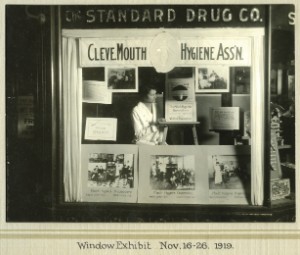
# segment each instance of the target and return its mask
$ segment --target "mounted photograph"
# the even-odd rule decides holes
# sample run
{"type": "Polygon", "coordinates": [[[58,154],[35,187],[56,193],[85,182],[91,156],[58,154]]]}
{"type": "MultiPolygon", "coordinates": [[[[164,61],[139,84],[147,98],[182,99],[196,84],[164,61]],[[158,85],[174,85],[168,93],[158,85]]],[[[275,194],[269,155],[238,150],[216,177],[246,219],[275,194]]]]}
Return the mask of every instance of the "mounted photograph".
{"type": "Polygon", "coordinates": [[[177,155],[157,155],[153,156],[152,155],[151,164],[150,183],[153,190],[191,190],[195,189],[195,159],[194,155],[187,155],[183,156],[177,155]]]}
{"type": "Polygon", "coordinates": [[[117,154],[95,153],[91,153],[88,166],[88,187],[105,187],[122,188],[133,188],[134,182],[134,167],[133,154],[117,154]]]}
{"type": "Polygon", "coordinates": [[[227,66],[216,65],[212,66],[196,67],[196,92],[199,93],[216,93],[229,92],[229,67],[227,66]]]}
{"type": "Polygon", "coordinates": [[[107,88],[113,92],[137,92],[138,90],[137,81],[138,83],[137,73],[137,69],[133,67],[134,68],[128,67],[106,67],[106,76],[107,88]]]}

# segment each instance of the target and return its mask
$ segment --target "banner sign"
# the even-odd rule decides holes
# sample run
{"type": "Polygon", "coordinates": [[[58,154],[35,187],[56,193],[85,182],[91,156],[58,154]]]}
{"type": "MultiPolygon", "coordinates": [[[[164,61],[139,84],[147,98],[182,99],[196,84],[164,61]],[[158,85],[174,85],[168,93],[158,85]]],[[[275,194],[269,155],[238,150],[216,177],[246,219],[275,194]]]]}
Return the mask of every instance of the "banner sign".
{"type": "Polygon", "coordinates": [[[116,6],[106,5],[97,5],[93,6],[89,5],[74,6],[62,6],[62,28],[73,29],[117,28],[173,28],[178,27],[182,28],[203,27],[263,27],[265,24],[265,5],[162,5],[120,5],[116,6]]]}
{"type": "Polygon", "coordinates": [[[107,38],[81,38],[79,42],[80,48],[80,64],[82,67],[93,66],[124,64],[136,64],[140,66],[149,66],[150,63],[149,58],[149,50],[152,38],[115,39],[107,38]]]}
{"type": "MultiPolygon", "coordinates": [[[[169,44],[163,49],[165,57],[163,61],[167,62],[171,59],[174,66],[185,66],[201,64],[235,65],[240,66],[247,66],[251,64],[251,40],[248,38],[219,38],[215,37],[210,39],[196,38],[185,38],[175,39],[175,43],[169,44]]],[[[80,67],[89,67],[113,65],[124,65],[126,64],[142,66],[153,66],[156,52],[152,50],[153,37],[144,37],[131,39],[123,38],[118,39],[114,38],[81,38],[79,43],[80,47],[80,67]]],[[[165,32],[166,35],[172,32],[165,32]]]]}
{"type": "Polygon", "coordinates": [[[203,64],[205,63],[214,64],[246,65],[250,65],[251,61],[251,40],[247,38],[215,38],[205,39],[201,38],[185,39],[179,41],[180,53],[180,64],[203,64]]]}

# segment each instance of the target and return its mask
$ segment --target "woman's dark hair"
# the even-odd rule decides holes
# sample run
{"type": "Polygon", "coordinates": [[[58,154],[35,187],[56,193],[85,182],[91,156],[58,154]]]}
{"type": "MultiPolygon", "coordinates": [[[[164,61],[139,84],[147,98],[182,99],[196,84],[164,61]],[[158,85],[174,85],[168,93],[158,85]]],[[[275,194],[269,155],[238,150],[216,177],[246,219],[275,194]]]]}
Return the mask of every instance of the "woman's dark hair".
{"type": "Polygon", "coordinates": [[[145,98],[151,90],[153,90],[157,91],[157,88],[155,86],[151,85],[147,85],[145,86],[141,86],[139,89],[139,94],[141,98],[145,98]]]}

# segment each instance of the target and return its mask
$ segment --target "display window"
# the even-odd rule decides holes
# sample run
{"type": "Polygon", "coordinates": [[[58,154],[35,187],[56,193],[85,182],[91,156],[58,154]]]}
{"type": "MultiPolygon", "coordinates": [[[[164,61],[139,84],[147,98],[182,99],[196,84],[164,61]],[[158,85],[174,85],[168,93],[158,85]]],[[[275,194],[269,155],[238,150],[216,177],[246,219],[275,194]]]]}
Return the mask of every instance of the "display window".
{"type": "Polygon", "coordinates": [[[262,108],[265,98],[264,55],[265,29],[260,27],[250,28],[196,28],[154,28],[90,29],[61,29],[62,49],[62,78],[63,150],[64,202],[118,202],[131,203],[256,205],[261,206],[264,198],[263,149],[265,145],[263,140],[265,112],[262,108]]]}

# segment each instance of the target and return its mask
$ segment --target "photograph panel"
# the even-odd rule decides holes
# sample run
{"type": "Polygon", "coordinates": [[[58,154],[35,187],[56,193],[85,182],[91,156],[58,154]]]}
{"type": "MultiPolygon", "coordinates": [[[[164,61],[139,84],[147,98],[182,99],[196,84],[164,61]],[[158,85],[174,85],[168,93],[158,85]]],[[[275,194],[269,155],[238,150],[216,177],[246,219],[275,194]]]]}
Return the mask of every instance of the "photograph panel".
{"type": "Polygon", "coordinates": [[[197,79],[196,88],[196,92],[201,93],[208,93],[208,92],[212,93],[229,92],[229,68],[228,66],[224,66],[214,65],[216,66],[197,67],[196,69],[197,79]]]}

